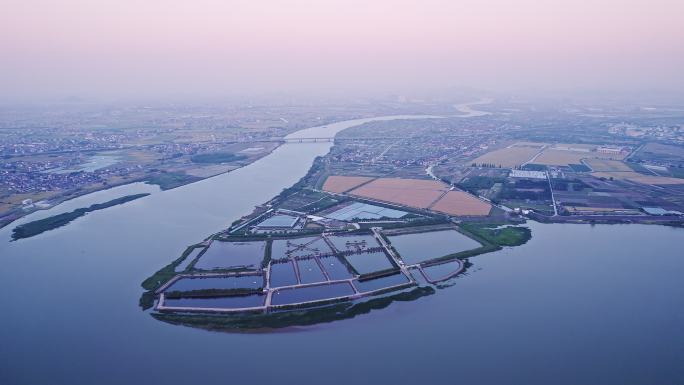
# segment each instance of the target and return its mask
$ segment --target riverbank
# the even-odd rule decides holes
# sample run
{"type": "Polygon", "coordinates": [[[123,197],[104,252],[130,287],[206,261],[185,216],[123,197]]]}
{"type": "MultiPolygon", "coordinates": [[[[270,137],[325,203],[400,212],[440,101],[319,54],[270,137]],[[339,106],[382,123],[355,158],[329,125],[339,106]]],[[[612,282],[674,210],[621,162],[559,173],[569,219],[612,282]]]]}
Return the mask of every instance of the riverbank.
{"type": "Polygon", "coordinates": [[[166,191],[232,172],[249,165],[269,155],[283,144],[283,142],[277,142],[280,143],[257,157],[249,158],[247,162],[243,162],[244,158],[240,158],[241,164],[229,170],[202,177],[171,171],[159,171],[152,175],[110,183],[104,184],[100,186],[93,186],[77,190],[65,191],[64,193],[48,198],[46,207],[34,206],[33,210],[26,210],[21,207],[18,207],[0,216],[0,229],[13,223],[18,220],[36,212],[48,210],[65,202],[94,193],[118,187],[140,182],[159,186],[162,191],[166,191]]]}

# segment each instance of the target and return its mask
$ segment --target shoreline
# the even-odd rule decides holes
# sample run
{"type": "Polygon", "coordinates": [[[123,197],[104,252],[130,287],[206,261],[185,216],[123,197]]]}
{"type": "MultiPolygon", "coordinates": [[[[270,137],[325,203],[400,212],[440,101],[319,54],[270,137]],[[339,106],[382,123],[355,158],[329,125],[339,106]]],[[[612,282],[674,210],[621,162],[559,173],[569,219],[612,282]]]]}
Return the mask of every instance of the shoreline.
{"type": "Polygon", "coordinates": [[[271,154],[271,153],[285,144],[281,139],[275,142],[279,144],[260,156],[235,168],[205,177],[200,177],[194,180],[168,188],[163,188],[160,184],[149,182],[150,177],[139,178],[106,185],[101,188],[91,189],[73,194],[59,195],[50,199],[51,206],[44,208],[39,208],[25,213],[5,223],[0,217],[0,229],[7,227],[19,220],[37,212],[41,212],[52,209],[64,203],[80,197],[86,196],[97,192],[106,191],[111,189],[136,183],[143,183],[158,186],[161,192],[168,191],[222,175],[235,171],[252,164],[271,154]]]}

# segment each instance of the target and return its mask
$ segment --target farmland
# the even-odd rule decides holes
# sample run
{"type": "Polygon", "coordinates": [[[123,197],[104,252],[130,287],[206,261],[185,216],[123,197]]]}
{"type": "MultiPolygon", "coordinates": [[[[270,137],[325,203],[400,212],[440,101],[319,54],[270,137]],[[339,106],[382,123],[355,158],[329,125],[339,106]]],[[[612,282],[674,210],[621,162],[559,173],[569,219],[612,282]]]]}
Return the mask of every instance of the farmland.
{"type": "Polygon", "coordinates": [[[487,164],[504,167],[516,167],[529,161],[540,152],[542,144],[536,143],[517,143],[508,147],[488,152],[473,160],[473,163],[478,164],[487,164]]]}
{"type": "Polygon", "coordinates": [[[657,185],[673,185],[684,184],[684,179],[641,174],[633,171],[627,171],[623,172],[596,172],[592,173],[593,176],[599,178],[606,178],[621,179],[644,184],[657,185]]]}
{"type": "Polygon", "coordinates": [[[456,190],[454,191],[450,191],[441,199],[434,204],[431,208],[431,210],[441,212],[452,215],[461,216],[484,216],[488,215],[491,209],[491,205],[465,192],[456,190]]]}
{"type": "Polygon", "coordinates": [[[409,206],[423,209],[427,208],[444,194],[448,190],[448,186],[440,182],[429,180],[403,179],[397,178],[380,178],[373,181],[351,191],[351,195],[409,206]]]}
{"type": "Polygon", "coordinates": [[[622,160],[626,153],[612,154],[601,153],[597,151],[598,145],[580,144],[561,144],[549,145],[544,143],[524,142],[518,142],[505,148],[492,151],[484,154],[473,160],[473,163],[480,165],[486,165],[497,167],[511,168],[530,163],[549,166],[566,166],[574,164],[581,164],[583,159],[599,159],[622,160]]]}
{"type": "Polygon", "coordinates": [[[621,161],[610,160],[600,159],[587,159],[585,162],[593,171],[598,172],[628,172],[633,170],[621,161]]]}
{"type": "MultiPolygon", "coordinates": [[[[449,186],[439,181],[431,180],[392,178],[378,178],[364,184],[348,192],[348,195],[421,209],[425,209],[456,216],[487,216],[491,209],[491,205],[465,192],[456,190],[450,191],[449,186]]],[[[350,177],[329,176],[324,185],[325,190],[327,185],[337,189],[345,179],[350,177]]]]}
{"type": "Polygon", "coordinates": [[[323,190],[335,193],[343,193],[348,191],[368,181],[373,179],[369,177],[341,176],[332,176],[327,178],[323,186],[323,190]]]}

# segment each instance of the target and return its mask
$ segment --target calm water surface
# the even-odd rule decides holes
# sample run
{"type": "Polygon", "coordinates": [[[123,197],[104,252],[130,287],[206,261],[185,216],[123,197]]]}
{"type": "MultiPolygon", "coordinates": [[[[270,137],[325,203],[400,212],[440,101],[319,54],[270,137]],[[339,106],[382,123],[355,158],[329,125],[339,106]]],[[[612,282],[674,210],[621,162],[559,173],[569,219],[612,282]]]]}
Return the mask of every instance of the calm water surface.
{"type": "MultiPolygon", "coordinates": [[[[530,224],[534,238],[526,245],[470,259],[475,266],[435,294],[412,302],[401,302],[353,319],[302,329],[299,333],[226,334],[170,325],[156,321],[138,308],[141,280],[179,256],[186,246],[202,240],[297,181],[307,171],[314,156],[327,153],[330,143],[284,145],[256,163],[227,174],[89,214],[64,227],[27,239],[9,243],[12,225],[0,230],[0,384],[208,384],[276,382],[297,384],[320,383],[320,377],[333,384],[363,383],[566,384],[684,384],[684,260],[681,249],[684,229],[634,225],[599,226],[530,224]],[[303,376],[297,369],[305,361],[311,375],[303,376]],[[338,375],[341,361],[345,366],[344,375],[338,375]]],[[[332,132],[357,123],[344,122],[321,129],[332,132]]]]}

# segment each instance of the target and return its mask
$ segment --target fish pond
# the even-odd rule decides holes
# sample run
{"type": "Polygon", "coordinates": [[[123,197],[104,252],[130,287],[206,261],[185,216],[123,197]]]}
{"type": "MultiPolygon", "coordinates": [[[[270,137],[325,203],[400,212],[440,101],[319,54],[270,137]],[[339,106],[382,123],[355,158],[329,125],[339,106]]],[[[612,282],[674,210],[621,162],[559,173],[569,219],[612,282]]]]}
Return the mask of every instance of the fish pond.
{"type": "Polygon", "coordinates": [[[260,275],[242,275],[240,276],[210,277],[187,277],[181,278],[169,286],[165,291],[187,291],[200,290],[217,289],[221,290],[230,289],[256,289],[264,287],[264,278],[260,275]]]}
{"type": "Polygon", "coordinates": [[[374,272],[393,268],[394,266],[387,255],[381,251],[376,252],[366,252],[344,256],[345,258],[352,267],[360,274],[366,274],[374,272]]]}
{"type": "Polygon", "coordinates": [[[207,250],[199,259],[193,268],[205,270],[218,269],[227,269],[239,267],[252,268],[252,269],[260,267],[265,255],[265,241],[237,242],[232,242],[214,241],[207,250]]]}
{"type": "Polygon", "coordinates": [[[409,279],[402,273],[395,274],[363,281],[357,280],[353,283],[360,292],[370,292],[399,285],[408,283],[409,279]]]}
{"type": "Polygon", "coordinates": [[[274,305],[284,305],[305,302],[322,300],[353,295],[354,291],[351,285],[347,282],[334,283],[318,285],[277,290],[273,293],[271,303],[274,305]]]}
{"type": "Polygon", "coordinates": [[[388,236],[390,243],[399,254],[402,260],[408,265],[415,264],[452,254],[481,247],[480,243],[462,234],[455,230],[436,231],[404,234],[398,235],[388,236]]]}
{"type": "Polygon", "coordinates": [[[221,309],[233,309],[257,307],[263,306],[265,302],[265,296],[260,294],[251,294],[249,295],[240,295],[220,297],[210,297],[176,298],[178,299],[165,298],[163,306],[167,307],[192,308],[221,309]]]}

